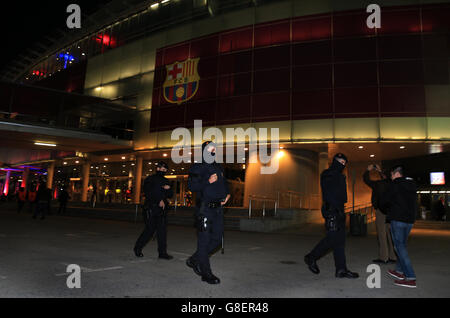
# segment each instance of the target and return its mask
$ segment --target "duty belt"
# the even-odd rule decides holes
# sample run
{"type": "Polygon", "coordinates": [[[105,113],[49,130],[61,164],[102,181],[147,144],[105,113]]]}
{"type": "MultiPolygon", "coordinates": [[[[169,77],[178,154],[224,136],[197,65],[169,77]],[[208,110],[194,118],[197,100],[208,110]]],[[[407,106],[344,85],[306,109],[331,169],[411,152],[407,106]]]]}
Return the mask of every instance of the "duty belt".
{"type": "Polygon", "coordinates": [[[222,206],[221,202],[217,202],[219,201],[215,202],[211,202],[207,204],[208,206],[208,208],[218,208],[222,207],[222,206]]]}

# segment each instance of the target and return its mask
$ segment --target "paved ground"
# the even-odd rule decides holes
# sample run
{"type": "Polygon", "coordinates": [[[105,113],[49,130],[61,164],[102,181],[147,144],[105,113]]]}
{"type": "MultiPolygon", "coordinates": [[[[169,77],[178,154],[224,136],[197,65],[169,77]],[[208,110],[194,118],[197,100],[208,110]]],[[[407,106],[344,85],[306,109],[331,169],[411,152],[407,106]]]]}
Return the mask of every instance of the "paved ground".
{"type": "Polygon", "coordinates": [[[434,227],[414,230],[410,239],[410,253],[418,278],[418,289],[411,289],[394,286],[385,273],[387,266],[382,266],[381,289],[369,289],[366,285],[366,267],[376,255],[376,242],[373,230],[365,238],[347,237],[347,256],[350,269],[361,273],[361,278],[353,280],[335,278],[332,254],[325,256],[319,263],[322,273],[316,277],[309,272],[303,262],[303,257],[322,235],[322,225],[310,225],[276,234],[247,233],[232,231],[226,232],[226,249],[224,255],[217,254],[211,259],[215,274],[221,278],[222,284],[213,286],[203,283],[185,264],[185,260],[195,249],[196,236],[193,228],[169,226],[169,252],[176,257],[171,261],[158,260],[154,241],[144,250],[145,258],[136,260],[131,250],[136,238],[142,229],[142,225],[125,222],[54,216],[43,221],[31,219],[29,214],[18,214],[0,210],[0,297],[212,297],[420,297],[450,297],[450,227],[434,227]],[[67,289],[66,284],[66,268],[67,264],[79,264],[82,268],[81,289],[67,289]]]}

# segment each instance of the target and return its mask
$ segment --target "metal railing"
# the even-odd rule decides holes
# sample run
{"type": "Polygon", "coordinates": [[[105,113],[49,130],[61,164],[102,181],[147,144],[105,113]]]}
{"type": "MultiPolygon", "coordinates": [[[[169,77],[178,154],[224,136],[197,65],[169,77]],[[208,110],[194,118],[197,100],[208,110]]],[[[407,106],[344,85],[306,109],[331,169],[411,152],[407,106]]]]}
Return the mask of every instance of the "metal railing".
{"type": "Polygon", "coordinates": [[[272,198],[264,197],[266,196],[249,195],[249,201],[248,218],[250,219],[252,216],[252,212],[253,204],[257,202],[262,202],[262,217],[265,218],[266,214],[266,202],[273,202],[274,204],[274,216],[276,216],[278,204],[277,200],[272,198]]]}
{"type": "Polygon", "coordinates": [[[375,216],[374,209],[371,202],[368,203],[365,203],[353,206],[349,206],[345,208],[345,213],[348,214],[357,214],[366,215],[366,219],[367,223],[371,223],[375,220],[375,216]]]}
{"type": "Polygon", "coordinates": [[[286,208],[297,208],[302,209],[313,210],[320,209],[321,201],[321,196],[318,194],[303,194],[299,192],[292,191],[286,190],[288,191],[278,191],[277,196],[278,206],[286,208]]]}

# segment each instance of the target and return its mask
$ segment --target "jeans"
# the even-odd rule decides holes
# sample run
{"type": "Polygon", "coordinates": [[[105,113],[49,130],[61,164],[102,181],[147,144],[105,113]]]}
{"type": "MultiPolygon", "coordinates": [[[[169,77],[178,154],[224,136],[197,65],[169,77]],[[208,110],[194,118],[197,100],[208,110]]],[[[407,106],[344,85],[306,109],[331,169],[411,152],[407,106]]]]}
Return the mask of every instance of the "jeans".
{"type": "Polygon", "coordinates": [[[397,260],[396,271],[405,275],[406,279],[411,280],[415,280],[416,276],[412,266],[411,261],[408,254],[407,247],[407,242],[408,236],[413,226],[413,224],[406,223],[398,221],[391,221],[391,230],[394,247],[397,253],[398,258],[397,260]]]}

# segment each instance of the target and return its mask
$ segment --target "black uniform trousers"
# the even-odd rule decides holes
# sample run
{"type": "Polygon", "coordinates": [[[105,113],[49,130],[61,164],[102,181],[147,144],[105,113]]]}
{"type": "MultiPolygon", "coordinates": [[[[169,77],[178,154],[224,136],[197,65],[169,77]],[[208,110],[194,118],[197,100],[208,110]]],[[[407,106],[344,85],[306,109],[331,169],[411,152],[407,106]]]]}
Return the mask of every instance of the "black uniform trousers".
{"type": "Polygon", "coordinates": [[[206,204],[200,210],[197,227],[198,234],[197,251],[192,255],[192,259],[199,264],[202,274],[207,274],[211,273],[211,269],[209,257],[215,253],[221,246],[224,232],[223,213],[223,207],[215,208],[208,208],[206,204]]]}
{"type": "Polygon", "coordinates": [[[49,203],[45,201],[39,201],[41,202],[37,202],[37,203],[33,217],[35,218],[39,215],[41,215],[41,218],[45,218],[45,216],[49,209],[49,203]]]}
{"type": "Polygon", "coordinates": [[[331,231],[327,230],[326,237],[319,242],[309,255],[313,257],[316,261],[317,260],[326,254],[332,248],[335,262],[336,272],[348,269],[346,268],[345,245],[345,239],[346,235],[345,226],[345,218],[338,221],[338,231],[331,231]]]}
{"type": "Polygon", "coordinates": [[[144,214],[145,229],[144,230],[136,242],[135,247],[136,250],[141,251],[148,242],[152,239],[155,232],[157,233],[158,251],[160,255],[167,254],[167,216],[161,208],[153,206],[153,211],[143,209],[143,216],[144,214]]]}
{"type": "Polygon", "coordinates": [[[67,201],[60,201],[59,209],[58,210],[58,214],[62,214],[61,213],[65,214],[66,212],[67,205],[67,201]]]}

